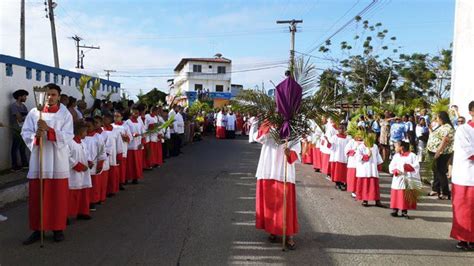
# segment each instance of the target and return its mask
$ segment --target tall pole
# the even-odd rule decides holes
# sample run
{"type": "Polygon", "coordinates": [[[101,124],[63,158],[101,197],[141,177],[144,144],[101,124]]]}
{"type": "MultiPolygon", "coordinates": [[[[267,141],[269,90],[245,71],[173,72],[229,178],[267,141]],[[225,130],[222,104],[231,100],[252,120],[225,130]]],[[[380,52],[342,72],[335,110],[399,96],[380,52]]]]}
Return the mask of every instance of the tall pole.
{"type": "Polygon", "coordinates": [[[53,2],[52,0],[48,0],[48,9],[49,13],[48,14],[50,21],[52,37],[52,41],[54,58],[54,64],[56,68],[59,68],[59,59],[58,50],[56,33],[54,15],[54,8],[56,5],[56,3],[55,2],[53,7],[53,2]]]}
{"type": "Polygon", "coordinates": [[[294,20],[280,20],[275,23],[280,24],[290,24],[289,31],[290,29],[290,53],[289,68],[292,75],[292,77],[294,73],[295,57],[295,34],[297,31],[297,24],[299,23],[303,23],[303,20],[298,20],[292,19],[294,20]]]}
{"type": "Polygon", "coordinates": [[[110,77],[110,75],[111,72],[116,72],[116,70],[104,70],[104,72],[106,72],[106,75],[108,81],[110,77]]]}
{"type": "Polygon", "coordinates": [[[21,6],[20,25],[20,57],[21,59],[25,59],[25,0],[21,0],[21,6]]]}
{"type": "Polygon", "coordinates": [[[83,59],[84,55],[83,51],[80,51],[80,48],[95,49],[100,49],[100,47],[98,46],[93,46],[81,45],[80,43],[83,39],[80,37],[76,35],[73,36],[69,38],[72,39],[75,41],[76,49],[76,68],[79,69],[83,69],[83,59]]]}

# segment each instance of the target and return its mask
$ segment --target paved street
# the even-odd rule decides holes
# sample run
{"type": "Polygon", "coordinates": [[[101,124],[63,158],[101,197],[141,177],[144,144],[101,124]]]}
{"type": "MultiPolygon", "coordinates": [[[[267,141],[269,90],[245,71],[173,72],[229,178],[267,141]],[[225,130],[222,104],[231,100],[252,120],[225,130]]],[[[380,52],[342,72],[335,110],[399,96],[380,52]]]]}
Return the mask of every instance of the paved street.
{"type": "MultiPolygon", "coordinates": [[[[265,242],[268,235],[254,228],[255,173],[260,145],[247,143],[246,139],[222,140],[207,139],[201,142],[186,146],[182,156],[170,160],[161,168],[145,173],[145,180],[137,186],[129,185],[126,190],[99,207],[92,220],[75,222],[66,230],[66,240],[62,243],[53,243],[50,234],[43,249],[36,245],[24,247],[21,243],[29,234],[27,223],[27,205],[22,203],[5,211],[10,220],[0,224],[0,265],[201,265],[256,264],[270,263],[292,265],[370,264],[375,265],[389,264],[406,265],[474,265],[474,252],[468,253],[455,251],[455,241],[449,238],[451,211],[449,202],[427,199],[421,203],[418,210],[410,213],[414,220],[389,217],[390,209],[364,208],[352,199],[348,193],[336,191],[328,181],[314,173],[311,167],[305,165],[298,167],[299,180],[297,185],[300,233],[296,238],[298,249],[294,251],[282,252],[279,245],[265,242]]],[[[389,178],[384,178],[382,191],[384,203],[389,201],[389,178]]]]}

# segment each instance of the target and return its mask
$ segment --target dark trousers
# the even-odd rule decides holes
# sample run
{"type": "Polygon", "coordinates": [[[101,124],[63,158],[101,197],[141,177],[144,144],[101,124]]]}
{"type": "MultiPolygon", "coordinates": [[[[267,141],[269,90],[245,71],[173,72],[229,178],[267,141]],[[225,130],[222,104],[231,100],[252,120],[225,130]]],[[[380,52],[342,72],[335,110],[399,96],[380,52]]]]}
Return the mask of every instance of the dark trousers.
{"type": "MultiPolygon", "coordinates": [[[[452,155],[453,154],[442,154],[436,159],[434,159],[434,162],[432,168],[434,178],[432,186],[432,190],[436,192],[441,193],[446,196],[450,196],[449,182],[447,177],[448,167],[448,163],[452,155]]],[[[433,159],[435,154],[431,152],[429,152],[433,159]]]]}
{"type": "Polygon", "coordinates": [[[28,166],[28,162],[26,154],[26,146],[23,141],[20,134],[17,132],[12,132],[12,139],[11,156],[12,168],[19,168],[23,166],[25,167],[28,166]],[[20,155],[21,161],[21,165],[18,164],[18,152],[20,155]]]}
{"type": "Polygon", "coordinates": [[[170,140],[169,139],[165,139],[164,143],[162,143],[162,151],[163,159],[169,158],[169,144],[170,140]]]}
{"type": "Polygon", "coordinates": [[[171,139],[170,143],[171,143],[170,151],[170,155],[173,156],[177,156],[180,154],[181,144],[181,140],[179,134],[175,133],[172,133],[171,135],[171,139]]]}

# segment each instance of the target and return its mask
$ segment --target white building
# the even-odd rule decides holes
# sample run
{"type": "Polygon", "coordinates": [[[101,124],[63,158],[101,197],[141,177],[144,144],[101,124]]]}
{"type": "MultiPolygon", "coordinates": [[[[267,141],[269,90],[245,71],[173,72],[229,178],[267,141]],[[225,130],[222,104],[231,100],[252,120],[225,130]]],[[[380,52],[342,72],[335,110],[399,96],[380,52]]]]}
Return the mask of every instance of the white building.
{"type": "MultiPolygon", "coordinates": [[[[57,83],[61,88],[63,93],[76,98],[80,99],[81,95],[77,88],[78,81],[82,74],[33,62],[10,56],[0,54],[0,122],[8,125],[10,121],[9,118],[9,105],[14,102],[12,93],[19,89],[23,89],[29,92],[28,101],[25,103],[29,110],[35,106],[33,90],[33,86],[43,86],[49,83],[57,83]]],[[[5,169],[10,167],[10,130],[4,128],[0,128],[0,137],[3,141],[2,149],[0,149],[0,169],[5,169]]],[[[100,79],[101,87],[97,94],[97,98],[101,99],[106,95],[113,91],[111,100],[120,100],[119,90],[120,92],[120,83],[106,80],[100,79]]],[[[89,93],[88,87],[92,86],[92,81],[90,81],[86,89],[86,100],[90,106],[93,100],[89,93]]]]}
{"type": "Polygon", "coordinates": [[[179,92],[185,95],[188,105],[197,99],[199,93],[207,93],[214,102],[214,105],[220,105],[231,99],[231,73],[232,69],[231,60],[223,57],[221,54],[216,54],[214,58],[183,58],[179,63],[174,70],[175,74],[173,85],[170,89],[170,96],[176,95],[179,92]]]}
{"type": "Polygon", "coordinates": [[[468,103],[474,100],[474,88],[472,80],[472,63],[474,59],[474,1],[470,0],[456,0],[455,17],[455,23],[453,49],[452,88],[451,86],[450,99],[451,105],[457,105],[461,114],[469,120],[468,103]]]}

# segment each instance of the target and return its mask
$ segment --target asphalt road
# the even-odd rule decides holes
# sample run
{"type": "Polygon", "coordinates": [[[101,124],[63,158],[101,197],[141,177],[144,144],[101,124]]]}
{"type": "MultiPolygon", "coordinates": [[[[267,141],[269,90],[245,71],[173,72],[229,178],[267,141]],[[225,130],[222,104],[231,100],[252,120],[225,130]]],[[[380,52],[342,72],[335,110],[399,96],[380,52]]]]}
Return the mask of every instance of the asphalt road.
{"type": "MultiPolygon", "coordinates": [[[[314,172],[309,165],[298,166],[297,197],[300,228],[300,232],[296,239],[298,250],[282,252],[279,244],[271,244],[266,242],[267,234],[254,228],[255,182],[254,175],[261,145],[248,143],[245,139],[224,140],[207,139],[201,142],[186,146],[181,156],[167,161],[163,167],[145,173],[145,180],[136,186],[128,185],[127,190],[108,200],[94,214],[91,221],[76,221],[65,231],[66,241],[55,244],[49,234],[44,248],[40,249],[39,245],[22,246],[21,242],[29,235],[27,220],[27,206],[24,202],[3,212],[9,217],[8,221],[0,224],[0,265],[178,265],[276,264],[293,265],[379,265],[386,264],[409,265],[474,265],[474,253],[458,252],[454,247],[456,241],[449,239],[451,220],[450,202],[426,199],[419,204],[419,210],[410,213],[414,220],[390,217],[390,210],[373,207],[365,208],[351,198],[348,193],[336,191],[330,182],[314,172]]],[[[389,201],[389,178],[382,178],[383,202],[389,201]]]]}

